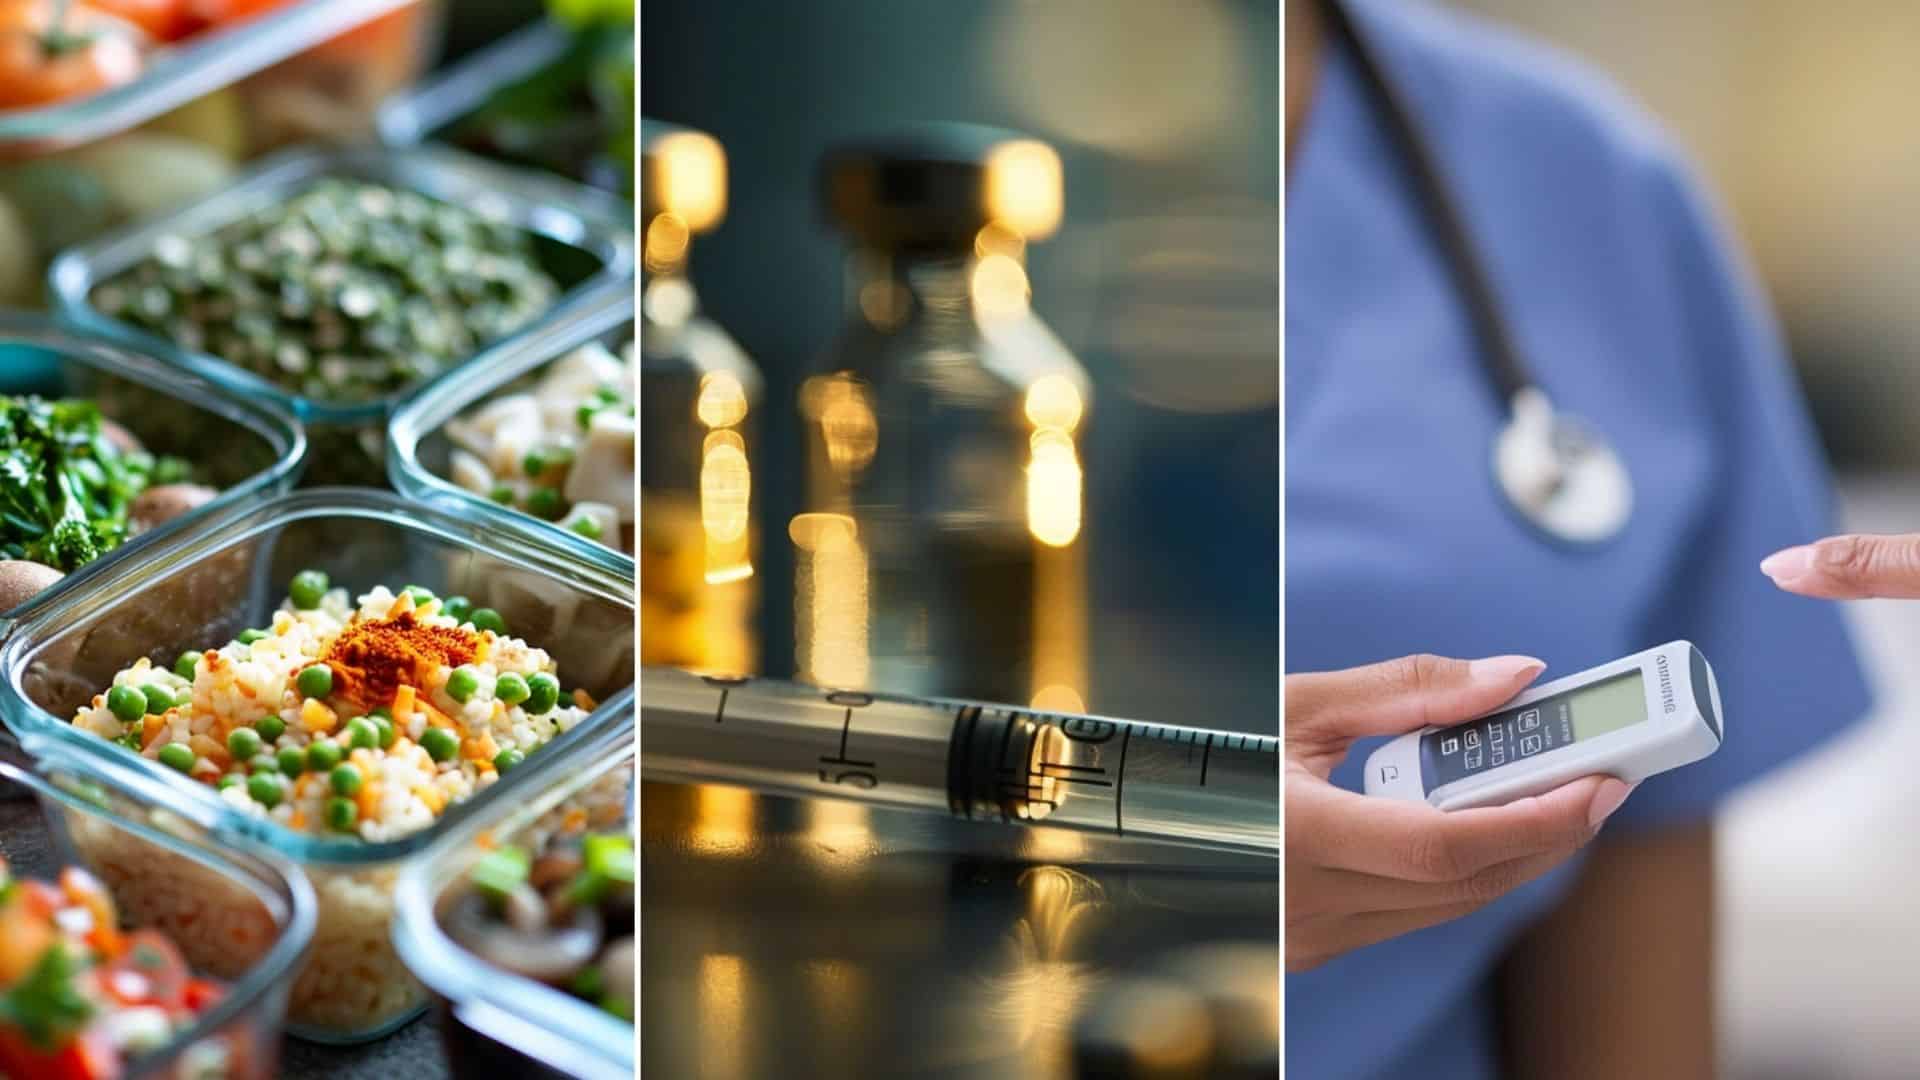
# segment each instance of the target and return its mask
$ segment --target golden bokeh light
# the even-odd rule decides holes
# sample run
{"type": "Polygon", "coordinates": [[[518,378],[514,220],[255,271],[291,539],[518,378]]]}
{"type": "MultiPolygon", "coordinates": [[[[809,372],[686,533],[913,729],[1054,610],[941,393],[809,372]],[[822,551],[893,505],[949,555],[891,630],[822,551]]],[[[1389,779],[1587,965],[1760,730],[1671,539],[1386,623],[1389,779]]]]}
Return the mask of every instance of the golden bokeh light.
{"type": "Polygon", "coordinates": [[[690,232],[704,232],[714,227],[724,217],[727,197],[727,165],[724,151],[716,139],[697,132],[681,131],[663,137],[653,146],[652,155],[657,163],[652,179],[657,188],[650,195],[657,205],[679,218],[690,232]]]}
{"type": "Polygon", "coordinates": [[[748,527],[751,484],[750,471],[743,440],[735,431],[723,430],[710,433],[704,447],[700,480],[702,523],[708,537],[723,544],[744,538],[748,527]]]}
{"type": "Polygon", "coordinates": [[[681,217],[669,211],[658,214],[647,225],[644,246],[644,258],[648,270],[659,273],[669,272],[677,269],[684,263],[691,233],[687,224],[681,217]]]}
{"type": "Polygon", "coordinates": [[[1077,426],[1083,414],[1084,404],[1079,388],[1067,377],[1058,374],[1043,376],[1030,385],[1025,396],[1025,413],[1030,423],[1037,428],[1072,432],[1077,426]]]}
{"type": "Polygon", "coordinates": [[[730,372],[712,372],[702,376],[696,406],[696,415],[708,428],[724,428],[739,424],[746,416],[749,408],[746,392],[738,378],[730,372]]]}
{"type": "Polygon", "coordinates": [[[971,297],[976,315],[984,321],[988,321],[1024,315],[1029,309],[1031,289],[1024,267],[1011,256],[996,254],[977,260],[971,278],[971,297]]]}
{"type": "Polygon", "coordinates": [[[801,388],[801,403],[805,414],[819,424],[829,463],[836,472],[843,474],[863,468],[871,462],[877,449],[878,437],[877,422],[864,385],[845,374],[809,378],[801,388]]]}
{"type": "Polygon", "coordinates": [[[868,640],[870,615],[867,556],[850,516],[807,512],[791,520],[788,533],[795,546],[796,664],[803,680],[823,685],[862,686],[868,681],[870,665],[868,640]]]}
{"type": "Polygon", "coordinates": [[[1025,259],[1026,241],[1020,234],[997,222],[988,222],[976,235],[974,248],[976,257],[983,258],[993,255],[1003,255],[1018,260],[1025,259]]]}
{"type": "Polygon", "coordinates": [[[988,213],[996,222],[1028,239],[1040,239],[1052,234],[1060,223],[1063,199],[1063,172],[1060,159],[1050,146],[1038,141],[1022,139],[1000,144],[990,153],[987,161],[986,198],[988,213]]]}
{"type": "Polygon", "coordinates": [[[1032,457],[1027,468],[1027,507],[1029,531],[1035,539],[1050,546],[1063,547],[1072,543],[1079,533],[1082,519],[1081,499],[1082,473],[1071,437],[1055,429],[1043,429],[1032,436],[1032,457]]]}

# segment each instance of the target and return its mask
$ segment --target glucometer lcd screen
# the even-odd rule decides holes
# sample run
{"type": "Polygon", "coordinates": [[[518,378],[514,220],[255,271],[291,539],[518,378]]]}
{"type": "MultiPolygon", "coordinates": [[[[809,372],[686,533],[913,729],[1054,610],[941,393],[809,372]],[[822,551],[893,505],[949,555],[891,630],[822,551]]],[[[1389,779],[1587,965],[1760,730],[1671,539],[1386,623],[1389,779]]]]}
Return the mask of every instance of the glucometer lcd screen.
{"type": "Polygon", "coordinates": [[[1630,726],[1646,716],[1644,676],[1636,669],[1573,692],[1568,697],[1574,741],[1583,741],[1630,726]]]}

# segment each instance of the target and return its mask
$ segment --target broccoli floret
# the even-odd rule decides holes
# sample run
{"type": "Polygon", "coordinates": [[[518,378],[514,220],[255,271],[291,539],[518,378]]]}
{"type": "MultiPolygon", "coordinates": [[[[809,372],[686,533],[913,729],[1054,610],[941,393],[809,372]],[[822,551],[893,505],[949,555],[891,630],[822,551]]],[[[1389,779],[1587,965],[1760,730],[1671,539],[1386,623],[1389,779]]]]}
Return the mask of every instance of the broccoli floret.
{"type": "Polygon", "coordinates": [[[26,557],[66,572],[78,569],[104,553],[95,532],[83,518],[62,518],[46,535],[27,544],[26,557]]]}

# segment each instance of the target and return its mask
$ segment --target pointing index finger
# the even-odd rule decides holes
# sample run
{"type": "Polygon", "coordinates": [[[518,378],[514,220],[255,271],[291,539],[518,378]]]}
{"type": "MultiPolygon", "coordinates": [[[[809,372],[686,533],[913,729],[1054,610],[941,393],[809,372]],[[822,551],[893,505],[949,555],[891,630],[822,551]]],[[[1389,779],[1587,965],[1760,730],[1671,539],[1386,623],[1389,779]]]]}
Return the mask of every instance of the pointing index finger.
{"type": "Polygon", "coordinates": [[[1839,535],[1777,552],[1761,562],[1760,569],[1784,590],[1806,596],[1829,599],[1894,598],[1920,598],[1920,534],[1890,535],[1839,535]]]}

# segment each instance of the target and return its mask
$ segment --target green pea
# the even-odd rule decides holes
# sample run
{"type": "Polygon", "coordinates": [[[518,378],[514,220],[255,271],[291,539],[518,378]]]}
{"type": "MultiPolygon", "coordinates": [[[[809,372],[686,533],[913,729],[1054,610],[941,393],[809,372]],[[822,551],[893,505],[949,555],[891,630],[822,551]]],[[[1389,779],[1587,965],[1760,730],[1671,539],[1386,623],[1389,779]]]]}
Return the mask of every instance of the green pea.
{"type": "Polygon", "coordinates": [[[470,622],[479,630],[489,630],[496,634],[503,636],[507,634],[507,626],[504,619],[499,612],[491,608],[478,608],[471,613],[470,622]]]}
{"type": "Polygon", "coordinates": [[[236,760],[248,760],[259,754],[263,748],[262,736],[253,729],[242,727],[233,729],[228,735],[226,744],[229,751],[236,760]]]}
{"type": "Polygon", "coordinates": [[[190,681],[194,679],[197,666],[203,655],[200,651],[189,651],[181,654],[176,660],[172,670],[177,676],[190,681]]]}
{"type": "Polygon", "coordinates": [[[539,447],[527,452],[523,458],[522,464],[524,475],[530,478],[538,477],[544,472],[548,463],[539,447]]]}
{"type": "Polygon", "coordinates": [[[235,639],[242,645],[249,645],[270,636],[264,631],[252,627],[241,631],[235,639]]]}
{"type": "Polygon", "coordinates": [[[577,534],[591,540],[599,540],[603,534],[603,529],[599,521],[591,515],[582,514],[574,517],[566,523],[566,527],[577,534]]]}
{"type": "Polygon", "coordinates": [[[160,763],[179,772],[186,773],[193,767],[197,756],[189,746],[175,742],[163,746],[158,753],[160,763]]]}
{"type": "Polygon", "coordinates": [[[298,777],[304,769],[306,756],[304,751],[295,747],[286,747],[279,751],[277,757],[280,769],[284,773],[290,777],[298,777]]]}
{"type": "Polygon", "coordinates": [[[503,484],[497,484],[489,491],[489,499],[496,504],[511,506],[515,500],[515,491],[511,486],[503,484]]]}
{"type": "Polygon", "coordinates": [[[457,621],[464,623],[471,615],[473,608],[470,600],[463,595],[454,595],[443,599],[441,609],[442,613],[451,617],[457,621]]]}
{"type": "Polygon", "coordinates": [[[258,721],[255,726],[261,738],[269,743],[276,742],[285,730],[286,723],[279,715],[269,714],[258,721]]]}
{"type": "Polygon", "coordinates": [[[444,728],[430,728],[421,735],[420,744],[434,762],[444,762],[450,760],[457,754],[459,747],[459,740],[452,732],[444,728]]]}
{"type": "Polygon", "coordinates": [[[290,598],[295,608],[302,610],[311,610],[318,607],[330,586],[330,580],[326,572],[309,569],[297,573],[292,580],[290,590],[290,598]]]}
{"type": "Polygon", "coordinates": [[[353,830],[357,822],[358,812],[357,806],[351,799],[335,797],[326,801],[325,816],[328,826],[334,830],[343,832],[353,830]]]}
{"type": "Polygon", "coordinates": [[[216,783],[216,790],[223,791],[238,785],[244,782],[242,776],[230,773],[222,776],[216,783]]]}
{"type": "Polygon", "coordinates": [[[276,754],[262,751],[248,759],[248,768],[250,773],[257,774],[265,773],[277,775],[281,772],[276,754]]]}
{"type": "Polygon", "coordinates": [[[508,748],[500,751],[494,759],[494,765],[497,771],[503,773],[515,767],[524,762],[525,756],[524,752],[516,748],[508,748]]]}
{"type": "Polygon", "coordinates": [[[590,429],[595,415],[604,405],[600,403],[594,403],[590,402],[579,406],[576,410],[575,416],[578,426],[583,430],[590,429]]]}
{"type": "Polygon", "coordinates": [[[363,717],[356,717],[348,722],[345,729],[348,737],[348,746],[357,749],[375,749],[378,745],[378,731],[370,721],[363,717]]]}
{"type": "Polygon", "coordinates": [[[306,764],[308,770],[317,773],[329,772],[342,760],[343,752],[337,743],[327,740],[317,740],[309,745],[306,752],[306,764]]]}
{"type": "Polygon", "coordinates": [[[501,674],[496,680],[494,691],[495,697],[508,706],[516,705],[530,697],[530,691],[527,681],[520,674],[509,672],[501,674]]]}
{"type": "Polygon", "coordinates": [[[131,723],[139,720],[147,713],[147,699],[140,690],[130,686],[122,685],[113,687],[107,695],[107,706],[114,715],[124,723],[131,723]]]}
{"type": "Polygon", "coordinates": [[[268,808],[276,806],[284,797],[284,781],[277,775],[258,771],[247,779],[247,792],[253,800],[268,808]]]}
{"type": "Polygon", "coordinates": [[[373,709],[369,715],[371,716],[383,718],[391,722],[393,718],[392,710],[390,706],[382,705],[373,709]]]}
{"type": "Polygon", "coordinates": [[[363,778],[358,767],[350,763],[337,765],[329,774],[329,783],[332,790],[339,795],[352,796],[362,788],[363,778]]]}
{"type": "Polygon", "coordinates": [[[457,702],[464,703],[469,702],[478,689],[480,679],[478,670],[468,665],[462,665],[451,672],[445,687],[448,695],[457,702]]]}
{"type": "Polygon", "coordinates": [[[560,689],[557,679],[551,675],[543,672],[535,674],[528,679],[529,695],[523,710],[529,715],[536,716],[543,715],[553,710],[559,701],[560,689]]]}
{"type": "Polygon", "coordinates": [[[557,489],[545,485],[533,489],[527,496],[524,507],[529,514],[547,520],[554,520],[560,517],[564,507],[564,499],[557,489]]]}
{"type": "Polygon", "coordinates": [[[146,712],[153,714],[162,714],[174,706],[174,693],[170,688],[154,684],[149,684],[141,688],[146,704],[146,712]]]}
{"type": "Polygon", "coordinates": [[[374,714],[367,717],[368,721],[375,727],[378,739],[378,744],[381,749],[389,749],[397,739],[397,732],[391,720],[374,714]]]}
{"type": "Polygon", "coordinates": [[[301,694],[309,698],[324,699],[331,693],[333,686],[333,677],[330,667],[324,664],[314,664],[302,670],[297,677],[296,686],[301,694]]]}
{"type": "Polygon", "coordinates": [[[410,596],[417,607],[435,599],[435,593],[423,587],[415,585],[409,585],[402,589],[403,593],[410,596]]]}

